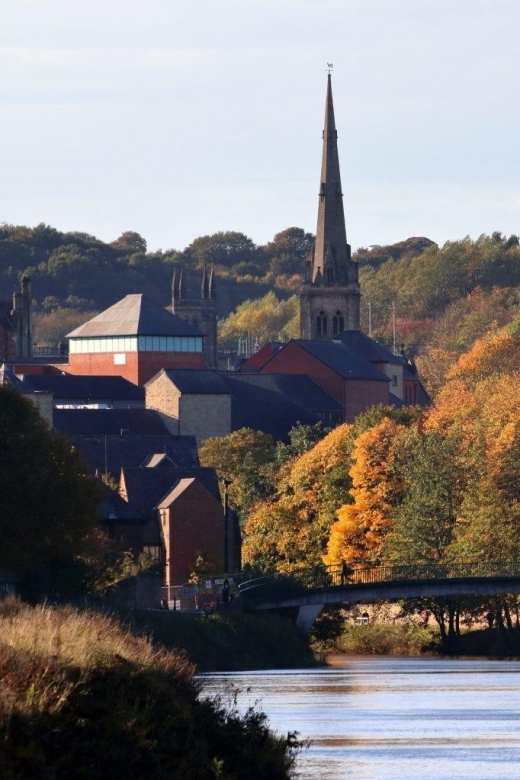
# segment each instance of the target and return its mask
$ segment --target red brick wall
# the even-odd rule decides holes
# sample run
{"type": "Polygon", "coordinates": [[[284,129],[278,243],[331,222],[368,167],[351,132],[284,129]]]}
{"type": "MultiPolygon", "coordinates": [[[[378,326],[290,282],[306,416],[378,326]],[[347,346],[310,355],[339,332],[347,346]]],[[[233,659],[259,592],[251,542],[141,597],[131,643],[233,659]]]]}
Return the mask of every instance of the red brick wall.
{"type": "Polygon", "coordinates": [[[151,352],[147,353],[127,352],[125,365],[114,365],[114,353],[73,353],[69,355],[69,364],[63,370],[70,374],[81,375],[121,376],[136,384],[143,385],[163,368],[187,368],[204,369],[204,353],[171,353],[151,352]]]}
{"type": "Polygon", "coordinates": [[[287,345],[279,352],[261,369],[262,373],[278,373],[307,374],[321,387],[344,405],[344,420],[351,423],[357,414],[374,405],[387,404],[389,399],[389,383],[384,381],[358,380],[344,380],[341,376],[308,353],[297,344],[293,342],[287,345]]]}
{"type": "Polygon", "coordinates": [[[389,400],[389,383],[382,381],[352,380],[345,381],[345,398],[344,402],[345,422],[353,422],[356,416],[370,407],[382,404],[388,404],[389,400]]]}
{"type": "MultiPolygon", "coordinates": [[[[186,582],[195,565],[197,554],[207,555],[213,561],[217,572],[222,572],[224,564],[224,530],[223,507],[199,482],[193,481],[171,506],[169,512],[170,534],[169,532],[170,549],[167,553],[169,564],[170,584],[179,585],[186,582]]],[[[230,522],[229,535],[229,552],[233,549],[230,522]]]]}
{"type": "Polygon", "coordinates": [[[291,342],[275,354],[261,369],[261,373],[274,373],[307,374],[321,387],[343,404],[343,388],[344,382],[342,377],[301,348],[298,344],[291,342]]]}

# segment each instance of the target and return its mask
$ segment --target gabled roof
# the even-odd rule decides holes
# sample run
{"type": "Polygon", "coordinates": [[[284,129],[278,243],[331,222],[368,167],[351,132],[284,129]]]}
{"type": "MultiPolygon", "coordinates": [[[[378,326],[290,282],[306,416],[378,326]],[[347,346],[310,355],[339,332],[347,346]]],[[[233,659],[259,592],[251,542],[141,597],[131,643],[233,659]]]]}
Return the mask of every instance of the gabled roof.
{"type": "MultiPolygon", "coordinates": [[[[169,507],[183,495],[183,494],[199,482],[202,488],[208,492],[204,485],[195,476],[190,478],[180,478],[170,492],[166,494],[155,508],[158,510],[161,509],[165,509],[169,507]]],[[[214,495],[210,493],[213,500],[217,500],[214,495]]]]}
{"type": "Polygon", "coordinates": [[[122,473],[129,503],[139,511],[149,514],[173,488],[174,484],[183,479],[197,479],[216,500],[220,501],[220,494],[217,475],[215,469],[204,467],[176,469],[124,468],[122,473]]]}
{"type": "Polygon", "coordinates": [[[10,367],[4,363],[0,365],[0,386],[8,386],[17,390],[24,393],[23,383],[15,374],[10,367]]]}
{"type": "Polygon", "coordinates": [[[208,370],[186,369],[164,369],[159,373],[164,373],[182,394],[229,394],[229,389],[216,371],[208,370]]]}
{"type": "Polygon", "coordinates": [[[159,468],[157,467],[166,468],[177,468],[176,464],[169,457],[169,456],[163,453],[156,453],[146,458],[141,465],[142,468],[159,468]]]}
{"type": "Polygon", "coordinates": [[[139,386],[120,376],[96,376],[63,374],[59,375],[35,375],[29,374],[23,376],[22,392],[41,392],[52,393],[55,399],[90,399],[94,401],[106,399],[135,402],[144,400],[144,389],[139,386]]]}
{"type": "Polygon", "coordinates": [[[392,353],[390,349],[380,344],[360,330],[347,330],[334,337],[337,340],[350,347],[362,357],[372,363],[394,363],[405,364],[406,362],[402,356],[392,353]]]}
{"type": "Polygon", "coordinates": [[[203,336],[199,329],[163,308],[142,294],[132,294],[127,296],[83,325],[68,334],[67,338],[94,338],[98,337],[148,335],[159,336],[203,336]]]}
{"type": "MultiPolygon", "coordinates": [[[[199,466],[196,440],[194,436],[174,436],[170,434],[156,435],[131,435],[127,434],[114,436],[101,434],[89,436],[72,436],[75,447],[80,451],[93,472],[103,473],[107,471],[118,478],[122,468],[139,468],[146,458],[152,454],[163,452],[176,464],[182,468],[195,468],[199,466]]],[[[166,471],[162,469],[141,469],[150,473],[166,471]]]]}
{"type": "MultiPolygon", "coordinates": [[[[350,347],[341,343],[328,341],[308,340],[294,340],[289,342],[287,346],[294,343],[336,372],[345,379],[353,379],[390,382],[388,376],[375,368],[366,360],[361,357],[350,347]]],[[[282,354],[281,350],[278,355],[282,354]]]]}
{"type": "Polygon", "coordinates": [[[104,495],[100,507],[101,514],[104,521],[116,520],[119,521],[137,523],[144,522],[147,518],[145,514],[137,512],[134,507],[130,506],[118,493],[106,485],[103,485],[104,495]]]}
{"type": "Polygon", "coordinates": [[[252,372],[259,371],[264,364],[278,351],[283,347],[283,342],[270,341],[263,345],[258,352],[255,353],[245,360],[237,367],[237,371],[244,372],[252,372]]]}
{"type": "Polygon", "coordinates": [[[160,416],[156,411],[149,409],[54,409],[53,414],[53,427],[61,433],[70,437],[79,436],[119,436],[123,435],[142,436],[161,436],[169,433],[160,416]]]}

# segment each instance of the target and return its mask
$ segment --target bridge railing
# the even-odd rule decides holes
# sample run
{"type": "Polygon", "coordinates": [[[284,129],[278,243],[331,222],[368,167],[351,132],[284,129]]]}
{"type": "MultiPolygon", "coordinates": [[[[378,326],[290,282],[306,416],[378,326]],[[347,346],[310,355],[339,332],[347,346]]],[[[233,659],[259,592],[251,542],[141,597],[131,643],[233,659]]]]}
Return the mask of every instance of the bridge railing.
{"type": "Polygon", "coordinates": [[[464,578],[501,577],[520,576],[520,560],[500,560],[461,559],[447,562],[423,561],[409,562],[397,561],[375,562],[360,562],[349,565],[320,566],[292,571],[289,576],[275,573],[244,582],[239,587],[240,594],[250,600],[288,597],[301,594],[310,589],[314,590],[398,581],[426,581],[464,578]]]}

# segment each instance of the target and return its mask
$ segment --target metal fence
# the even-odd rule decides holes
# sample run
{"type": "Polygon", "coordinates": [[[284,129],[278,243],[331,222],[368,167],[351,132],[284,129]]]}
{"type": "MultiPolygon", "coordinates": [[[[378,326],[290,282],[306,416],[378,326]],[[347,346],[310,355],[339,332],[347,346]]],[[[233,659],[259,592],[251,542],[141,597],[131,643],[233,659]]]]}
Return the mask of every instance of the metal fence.
{"type": "Polygon", "coordinates": [[[290,575],[284,575],[277,573],[242,582],[238,587],[240,595],[251,600],[288,597],[302,594],[307,590],[315,590],[369,584],[389,583],[403,581],[413,582],[458,579],[509,577],[520,577],[520,560],[503,560],[461,559],[447,562],[417,561],[412,563],[403,561],[361,562],[348,565],[321,566],[292,571],[290,575]]]}

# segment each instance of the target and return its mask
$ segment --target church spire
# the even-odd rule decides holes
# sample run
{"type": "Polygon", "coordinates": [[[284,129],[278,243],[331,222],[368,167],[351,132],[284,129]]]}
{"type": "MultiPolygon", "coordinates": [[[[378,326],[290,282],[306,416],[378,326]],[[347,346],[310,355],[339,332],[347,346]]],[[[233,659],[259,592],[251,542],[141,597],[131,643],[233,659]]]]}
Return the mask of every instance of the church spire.
{"type": "Polygon", "coordinates": [[[360,291],[358,277],[358,266],[351,258],[351,248],[347,241],[340,173],[339,160],[330,71],[329,70],[327,86],[318,215],[315,244],[306,266],[305,277],[300,300],[300,334],[303,339],[315,338],[322,339],[333,337],[344,330],[358,330],[360,326],[360,291]]]}
{"type": "Polygon", "coordinates": [[[351,250],[347,241],[341,183],[336,129],[332,94],[331,73],[328,74],[323,144],[318,216],[312,272],[312,282],[317,283],[323,279],[323,283],[346,283],[353,280],[348,272],[351,264],[351,250]]]}

